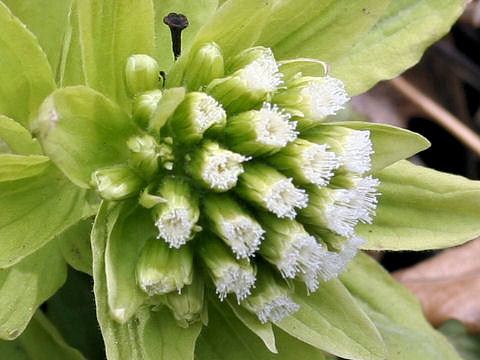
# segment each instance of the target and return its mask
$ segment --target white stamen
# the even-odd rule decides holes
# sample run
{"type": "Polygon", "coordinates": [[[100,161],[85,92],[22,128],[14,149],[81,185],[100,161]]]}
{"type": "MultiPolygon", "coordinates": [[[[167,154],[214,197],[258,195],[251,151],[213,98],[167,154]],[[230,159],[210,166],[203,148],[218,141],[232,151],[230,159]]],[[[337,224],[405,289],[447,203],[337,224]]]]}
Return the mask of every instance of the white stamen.
{"type": "Polygon", "coordinates": [[[292,184],[292,178],[286,178],[275,183],[271,188],[270,194],[264,199],[265,206],[272,212],[280,218],[289,218],[291,219],[295,218],[296,214],[295,208],[305,208],[308,204],[308,195],[305,190],[297,188],[292,184]]]}
{"type": "Polygon", "coordinates": [[[297,122],[293,121],[289,121],[292,115],[286,113],[275,105],[268,103],[264,103],[262,107],[259,111],[260,119],[256,124],[257,141],[262,144],[280,147],[286,146],[289,142],[293,141],[297,138],[298,132],[295,131],[297,122]]]}
{"type": "Polygon", "coordinates": [[[358,210],[359,214],[359,219],[361,222],[371,224],[376,213],[375,210],[377,206],[378,202],[377,196],[382,195],[376,190],[380,184],[380,180],[376,179],[371,176],[367,176],[367,177],[359,179],[353,191],[353,195],[349,203],[358,210]]]}
{"type": "Polygon", "coordinates": [[[261,323],[265,323],[269,321],[275,322],[279,321],[288,316],[294,313],[300,309],[300,306],[296,303],[289,297],[284,295],[285,296],[280,296],[273,299],[264,305],[263,308],[259,308],[255,309],[255,311],[261,323]]]}
{"type": "Polygon", "coordinates": [[[341,161],[346,170],[359,174],[363,174],[371,169],[371,156],[374,152],[371,140],[370,139],[370,132],[367,130],[362,130],[360,131],[355,131],[347,137],[344,147],[344,151],[340,155],[341,161]]]}
{"type": "Polygon", "coordinates": [[[254,254],[259,248],[265,232],[259,225],[248,218],[243,216],[240,216],[235,219],[229,221],[225,221],[222,225],[223,234],[230,243],[233,252],[236,254],[237,258],[248,258],[254,254]]]}
{"type": "Polygon", "coordinates": [[[330,147],[326,144],[314,144],[302,152],[302,158],[303,162],[302,169],[304,175],[310,182],[319,186],[326,186],[334,175],[333,170],[337,169],[340,165],[334,152],[326,150],[330,147]]]}
{"type": "Polygon", "coordinates": [[[256,279],[253,273],[243,271],[241,268],[235,267],[230,267],[223,271],[222,278],[216,282],[216,292],[222,302],[229,293],[235,293],[238,303],[239,303],[251,294],[251,289],[254,285],[256,279]]]}
{"type": "Polygon", "coordinates": [[[313,81],[302,89],[301,94],[304,100],[310,106],[310,116],[317,120],[323,119],[327,116],[336,114],[337,111],[344,108],[344,104],[349,101],[349,97],[345,90],[343,82],[341,80],[328,76],[322,78],[323,82],[313,81]]]}
{"type": "Polygon", "coordinates": [[[276,91],[281,84],[283,84],[283,74],[279,72],[279,67],[274,58],[273,54],[269,48],[266,53],[248,65],[242,70],[241,75],[242,79],[246,81],[247,87],[253,91],[259,91],[272,92],[276,91]]]}
{"type": "Polygon", "coordinates": [[[194,113],[195,115],[194,119],[196,127],[198,132],[202,133],[213,125],[222,123],[226,119],[226,114],[221,104],[220,104],[212,97],[205,94],[204,95],[194,109],[194,113]]]}
{"type": "Polygon", "coordinates": [[[201,175],[203,180],[213,189],[218,190],[227,190],[233,187],[236,183],[240,174],[245,172],[241,163],[250,159],[251,158],[226,150],[219,150],[215,153],[209,156],[206,165],[201,175]]]}
{"type": "Polygon", "coordinates": [[[183,245],[190,239],[193,228],[195,224],[189,210],[186,208],[175,208],[167,214],[159,218],[155,223],[159,232],[157,238],[161,238],[168,243],[170,247],[179,248],[183,245]]]}
{"type": "Polygon", "coordinates": [[[324,212],[324,219],[326,223],[326,227],[340,235],[348,237],[353,235],[355,227],[358,223],[360,215],[358,209],[350,203],[354,194],[353,190],[339,189],[335,189],[333,192],[332,200],[330,204],[328,204],[324,212]]]}

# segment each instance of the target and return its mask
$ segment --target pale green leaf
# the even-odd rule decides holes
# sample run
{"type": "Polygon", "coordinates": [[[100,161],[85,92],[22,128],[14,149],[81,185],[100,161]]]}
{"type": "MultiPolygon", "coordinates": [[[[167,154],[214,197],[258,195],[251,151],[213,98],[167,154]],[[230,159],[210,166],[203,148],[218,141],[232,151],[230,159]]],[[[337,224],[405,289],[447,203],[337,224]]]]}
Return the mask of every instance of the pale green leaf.
{"type": "Polygon", "coordinates": [[[2,0],[10,9],[29,29],[37,38],[39,43],[46,54],[50,63],[52,69],[56,72],[58,68],[62,48],[62,44],[65,34],[67,26],[67,16],[72,0],[2,0]]]}
{"type": "Polygon", "coordinates": [[[131,202],[124,201],[119,203],[103,203],[96,218],[92,234],[93,265],[94,279],[94,290],[97,306],[97,314],[105,343],[108,360],[121,360],[125,359],[134,360],[193,360],[193,353],[196,339],[201,329],[201,323],[193,325],[186,329],[179,327],[171,314],[164,309],[158,313],[151,312],[148,307],[140,308],[132,318],[124,324],[117,323],[110,315],[110,311],[108,307],[106,278],[105,273],[105,250],[108,239],[122,213],[128,213],[128,207],[133,206],[131,202]]]}
{"type": "Polygon", "coordinates": [[[4,141],[8,146],[11,152],[17,154],[21,155],[42,154],[41,148],[37,140],[33,139],[29,131],[21,125],[15,121],[5,116],[0,115],[0,139],[4,141]]]}
{"type": "Polygon", "coordinates": [[[400,160],[411,157],[417,153],[426,149],[430,146],[430,142],[424,137],[419,134],[403,129],[389,125],[365,122],[342,122],[340,123],[331,123],[318,125],[319,127],[328,126],[342,126],[358,130],[370,130],[371,134],[370,137],[373,145],[374,153],[371,158],[372,160],[372,172],[380,170],[400,160]]]}
{"type": "Polygon", "coordinates": [[[0,1],[0,70],[0,113],[5,115],[27,126],[30,116],[34,114],[40,104],[47,95],[54,90],[55,85],[51,69],[45,54],[40,47],[36,39],[17,18],[13,16],[6,6],[0,1]]]}
{"type": "Polygon", "coordinates": [[[41,247],[66,229],[80,220],[93,214],[95,210],[94,205],[89,193],[76,187],[63,176],[54,166],[50,165],[45,171],[35,177],[0,183],[0,235],[0,268],[11,266],[41,247]]]}
{"type": "Polygon", "coordinates": [[[240,321],[251,331],[261,338],[267,348],[273,353],[278,353],[275,342],[275,338],[272,327],[271,323],[269,322],[262,324],[256,316],[234,302],[230,299],[227,299],[227,302],[231,309],[240,321]]]}
{"type": "Polygon", "coordinates": [[[345,82],[348,92],[352,95],[362,93],[379,81],[392,78],[409,68],[419,61],[425,49],[448,32],[451,26],[462,13],[466,2],[465,0],[394,0],[373,29],[339,58],[332,62],[332,75],[339,78],[345,82]]]}
{"type": "Polygon", "coordinates": [[[362,224],[357,227],[358,235],[369,241],[362,248],[376,250],[420,250],[450,247],[461,244],[480,235],[480,224],[479,220],[480,208],[480,182],[467,179],[463,177],[444,173],[412,164],[407,161],[401,161],[375,174],[381,180],[379,202],[373,224],[369,225],[362,224]]]}
{"type": "Polygon", "coordinates": [[[26,178],[40,174],[49,166],[49,158],[42,155],[26,155],[28,156],[11,154],[0,154],[0,182],[9,181],[26,178]]]}
{"type": "Polygon", "coordinates": [[[41,311],[37,311],[26,329],[20,337],[13,341],[0,341],[0,354],[2,354],[2,359],[9,360],[85,360],[81,353],[67,344],[56,329],[43,314],[41,311]]]}
{"type": "Polygon", "coordinates": [[[92,255],[90,241],[90,235],[93,223],[92,218],[88,218],[78,222],[78,223],[72,226],[57,237],[60,244],[61,250],[64,257],[68,264],[77,270],[92,275],[92,255]]]}
{"type": "Polygon", "coordinates": [[[60,252],[56,242],[51,242],[36,252],[27,257],[20,262],[6,269],[0,269],[0,338],[7,340],[14,339],[20,335],[25,328],[38,307],[56,291],[66,281],[66,265],[60,252]]]}
{"type": "Polygon", "coordinates": [[[392,360],[403,360],[407,359],[424,360],[461,360],[453,348],[440,333],[434,330],[423,317],[421,306],[415,297],[400,285],[372,259],[364,254],[360,254],[349,266],[346,272],[341,275],[341,280],[355,297],[364,310],[374,322],[381,334],[386,344],[388,352],[387,359],[392,360]]]}
{"type": "Polygon", "coordinates": [[[337,356],[361,360],[384,359],[385,353],[384,344],[376,328],[366,314],[362,311],[348,291],[336,278],[322,284],[315,293],[307,295],[305,289],[297,289],[292,299],[301,306],[299,311],[275,324],[291,335],[313,346],[337,356]]]}
{"type": "Polygon", "coordinates": [[[129,104],[124,77],[127,58],[134,54],[147,54],[153,56],[154,52],[154,12],[152,0],[138,0],[133,3],[129,0],[83,0],[77,1],[78,13],[78,20],[82,58],[85,78],[87,85],[101,92],[128,110],[129,104]]]}
{"type": "Polygon", "coordinates": [[[215,298],[209,305],[209,322],[208,326],[204,327],[200,336],[198,342],[195,352],[195,359],[200,360],[290,360],[295,358],[313,360],[324,360],[323,352],[292,337],[279,329],[275,329],[275,336],[277,340],[278,350],[278,354],[274,354],[267,349],[264,343],[241,322],[227,305],[215,298]]]}
{"type": "Polygon", "coordinates": [[[73,183],[85,188],[89,187],[92,172],[100,168],[126,162],[129,154],[126,141],[138,131],[133,122],[121,108],[100,93],[83,86],[77,86],[58,89],[49,96],[42,105],[39,111],[39,115],[34,124],[45,152],[73,183]]]}

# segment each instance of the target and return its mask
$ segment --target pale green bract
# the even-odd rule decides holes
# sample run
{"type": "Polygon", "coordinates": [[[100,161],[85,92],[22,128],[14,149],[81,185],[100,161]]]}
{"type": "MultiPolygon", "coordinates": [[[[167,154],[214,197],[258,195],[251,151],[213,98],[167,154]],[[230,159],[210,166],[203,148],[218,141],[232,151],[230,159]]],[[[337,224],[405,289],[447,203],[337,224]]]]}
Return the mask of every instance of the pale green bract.
{"type": "Polygon", "coordinates": [[[425,47],[445,33],[462,10],[463,1],[429,0],[296,1],[292,0],[167,1],[87,0],[77,1],[41,0],[0,2],[0,93],[0,148],[6,153],[0,154],[0,291],[0,338],[20,342],[21,348],[0,342],[0,349],[20,358],[48,336],[50,357],[78,359],[82,355],[67,346],[40,312],[26,327],[38,307],[65,282],[65,263],[93,275],[96,308],[108,359],[290,359],[297,357],[324,359],[327,353],[350,359],[459,359],[445,340],[425,323],[415,302],[379,268],[357,254],[358,249],[425,249],[446,247],[465,242],[479,234],[480,183],[418,167],[400,161],[430,146],[422,136],[390,126],[356,122],[335,122],[335,115],[345,106],[350,96],[415,64],[425,47]],[[168,27],[161,20],[172,11],[165,23],[181,25],[186,14],[190,26],[183,30],[183,54],[174,63],[168,27]],[[55,22],[44,27],[38,19],[53,10],[55,22]],[[392,302],[399,314],[385,306],[392,302]],[[420,23],[422,32],[413,32],[420,23]],[[412,352],[398,351],[407,346],[412,352]]]}

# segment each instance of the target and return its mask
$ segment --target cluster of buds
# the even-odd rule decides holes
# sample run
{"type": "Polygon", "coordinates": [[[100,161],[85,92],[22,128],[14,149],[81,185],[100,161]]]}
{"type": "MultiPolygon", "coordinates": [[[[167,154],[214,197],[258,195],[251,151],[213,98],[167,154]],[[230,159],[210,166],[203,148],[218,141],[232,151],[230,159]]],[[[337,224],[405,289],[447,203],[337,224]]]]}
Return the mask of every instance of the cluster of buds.
{"type": "Polygon", "coordinates": [[[373,150],[369,131],[361,131],[338,125],[324,125],[325,119],[342,108],[349,98],[341,81],[327,75],[316,77],[282,73],[282,64],[276,61],[271,50],[263,47],[249,48],[232,59],[224,59],[218,44],[208,43],[191,51],[183,67],[175,74],[177,83],[161,90],[158,80],[159,69],[155,60],[147,55],[133,55],[128,60],[126,70],[127,86],[133,98],[132,117],[142,131],[125,144],[131,152],[128,163],[95,171],[92,175],[92,184],[103,198],[114,201],[137,196],[139,204],[150,211],[158,235],[148,241],[141,253],[137,268],[138,286],[151,298],[170,308],[179,322],[185,326],[203,317],[205,287],[213,286],[220,300],[233,296],[240,306],[255,314],[261,322],[278,321],[300,309],[290,296],[293,286],[304,286],[307,293],[315,292],[322,282],[337,276],[354,256],[364,241],[355,234],[357,223],[372,223],[377,203],[379,180],[369,175],[373,150]]]}

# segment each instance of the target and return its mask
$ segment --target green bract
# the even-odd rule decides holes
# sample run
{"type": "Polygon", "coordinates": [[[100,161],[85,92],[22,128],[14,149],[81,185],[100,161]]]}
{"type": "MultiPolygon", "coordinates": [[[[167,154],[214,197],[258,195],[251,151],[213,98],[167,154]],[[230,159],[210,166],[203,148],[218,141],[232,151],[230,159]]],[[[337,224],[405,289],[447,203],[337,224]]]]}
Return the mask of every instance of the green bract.
{"type": "MultiPolygon", "coordinates": [[[[423,319],[416,304],[382,269],[357,252],[359,248],[396,250],[441,248],[465,242],[479,234],[480,183],[430,170],[400,161],[430,146],[422,136],[390,126],[357,122],[335,122],[335,115],[351,97],[377,82],[395,76],[417,61],[425,47],[445,33],[462,10],[461,0],[263,1],[246,0],[208,1],[47,0],[41,1],[0,1],[0,145],[4,153],[0,154],[0,338],[21,343],[20,348],[0,341],[0,350],[19,358],[48,337],[49,353],[61,359],[76,359],[82,356],[67,346],[39,311],[20,337],[39,305],[48,298],[65,282],[66,264],[93,276],[96,307],[108,359],[290,359],[297,357],[324,359],[324,352],[350,359],[459,359],[453,350],[423,319]],[[169,13],[186,14],[190,26],[182,31],[182,55],[171,54],[170,30],[161,21],[169,13]],[[43,26],[39,19],[52,11],[54,25],[43,26]]],[[[182,16],[171,14],[168,23],[182,16]]]]}

